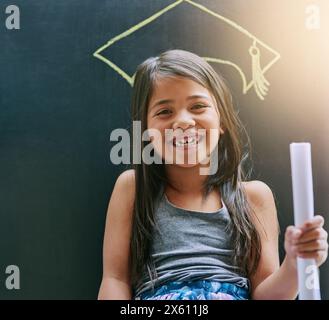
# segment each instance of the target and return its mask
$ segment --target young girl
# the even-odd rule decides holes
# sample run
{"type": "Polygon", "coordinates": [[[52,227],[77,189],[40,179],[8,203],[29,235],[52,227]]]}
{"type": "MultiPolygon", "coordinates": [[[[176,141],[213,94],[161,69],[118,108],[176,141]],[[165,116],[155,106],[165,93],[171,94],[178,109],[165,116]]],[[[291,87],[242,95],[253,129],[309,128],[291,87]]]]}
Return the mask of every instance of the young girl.
{"type": "Polygon", "coordinates": [[[155,130],[162,135],[149,136],[149,141],[140,141],[140,155],[146,146],[151,146],[161,162],[133,164],[133,169],[123,172],[116,182],[109,204],[104,240],[103,263],[103,276],[98,299],[169,299],[173,300],[250,299],[295,299],[298,293],[296,262],[297,257],[314,258],[319,266],[326,260],[328,248],[326,231],[322,228],[324,221],[321,216],[316,216],[299,227],[288,226],[285,235],[286,257],[280,267],[278,251],[278,237],[279,231],[275,202],[270,188],[261,181],[247,181],[242,166],[246,156],[242,151],[242,137],[243,127],[234,110],[230,93],[224,81],[205,60],[192,53],[181,50],[170,50],[157,57],[148,59],[137,68],[134,83],[132,107],[132,117],[134,121],[140,121],[142,130],[155,130]],[[211,172],[207,160],[216,159],[216,172],[211,172]],[[209,170],[208,174],[200,174],[200,169],[209,170]],[[194,155],[197,161],[188,161],[194,155]]]}

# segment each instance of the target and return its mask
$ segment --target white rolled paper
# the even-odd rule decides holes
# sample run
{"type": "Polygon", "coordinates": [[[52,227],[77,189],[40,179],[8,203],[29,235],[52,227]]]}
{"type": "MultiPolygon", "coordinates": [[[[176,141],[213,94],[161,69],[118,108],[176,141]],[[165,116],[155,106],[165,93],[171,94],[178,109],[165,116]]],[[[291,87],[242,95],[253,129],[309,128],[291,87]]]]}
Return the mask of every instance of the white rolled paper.
{"type": "MultiPolygon", "coordinates": [[[[291,143],[290,146],[291,171],[292,175],[293,201],[295,226],[299,227],[307,220],[311,219],[314,215],[314,204],[313,187],[312,172],[311,151],[311,147],[310,143],[291,143]]],[[[319,273],[314,259],[309,259],[297,258],[298,277],[299,297],[300,300],[321,300],[319,280],[319,273]]]]}

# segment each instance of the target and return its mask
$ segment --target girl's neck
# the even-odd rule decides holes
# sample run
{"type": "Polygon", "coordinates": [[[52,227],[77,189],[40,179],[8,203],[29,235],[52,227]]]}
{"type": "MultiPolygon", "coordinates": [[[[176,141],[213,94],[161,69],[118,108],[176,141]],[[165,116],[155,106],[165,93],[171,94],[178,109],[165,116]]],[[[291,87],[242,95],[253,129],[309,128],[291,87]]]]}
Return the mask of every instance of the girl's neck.
{"type": "Polygon", "coordinates": [[[172,189],[181,194],[198,195],[202,193],[203,188],[203,184],[207,177],[207,175],[200,175],[200,166],[197,165],[189,168],[185,168],[173,165],[166,165],[166,173],[167,177],[170,182],[171,186],[166,186],[172,189]]]}
{"type": "Polygon", "coordinates": [[[203,212],[216,212],[222,207],[221,202],[221,198],[219,190],[214,190],[208,194],[207,198],[204,199],[203,184],[207,178],[207,175],[200,175],[199,166],[188,168],[184,168],[172,165],[165,168],[170,184],[166,184],[165,193],[170,202],[179,208],[183,208],[186,210],[191,210],[203,212]]]}

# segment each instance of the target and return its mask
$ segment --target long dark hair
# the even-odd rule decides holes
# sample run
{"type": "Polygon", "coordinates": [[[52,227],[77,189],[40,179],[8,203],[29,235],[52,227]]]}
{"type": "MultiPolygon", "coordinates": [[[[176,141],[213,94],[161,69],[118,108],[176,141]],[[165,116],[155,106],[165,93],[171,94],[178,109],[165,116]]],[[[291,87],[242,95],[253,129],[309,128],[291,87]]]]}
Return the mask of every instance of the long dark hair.
{"type": "MultiPolygon", "coordinates": [[[[139,65],[135,74],[132,98],[132,121],[141,121],[141,128],[143,133],[147,128],[147,115],[149,102],[157,78],[178,76],[188,78],[207,88],[215,97],[221,118],[221,126],[225,131],[215,149],[218,154],[218,169],[215,174],[206,176],[204,187],[204,195],[206,196],[213,190],[220,190],[221,196],[228,209],[232,220],[231,227],[235,262],[247,277],[256,271],[259,261],[261,249],[260,237],[253,222],[254,214],[248,202],[242,181],[246,180],[251,171],[246,174],[243,169],[245,162],[248,158],[251,149],[249,137],[234,108],[230,91],[224,79],[202,58],[190,52],[182,50],[169,50],[156,57],[151,57],[139,65]],[[243,141],[246,137],[245,146],[243,141]]],[[[132,164],[135,171],[135,198],[131,240],[131,273],[132,285],[136,286],[146,267],[153,284],[156,274],[150,251],[152,240],[152,229],[156,226],[154,217],[155,201],[164,185],[171,182],[166,177],[164,164],[154,164],[148,165],[142,162],[141,164],[132,164]]],[[[141,150],[150,142],[140,141],[141,150]]]]}

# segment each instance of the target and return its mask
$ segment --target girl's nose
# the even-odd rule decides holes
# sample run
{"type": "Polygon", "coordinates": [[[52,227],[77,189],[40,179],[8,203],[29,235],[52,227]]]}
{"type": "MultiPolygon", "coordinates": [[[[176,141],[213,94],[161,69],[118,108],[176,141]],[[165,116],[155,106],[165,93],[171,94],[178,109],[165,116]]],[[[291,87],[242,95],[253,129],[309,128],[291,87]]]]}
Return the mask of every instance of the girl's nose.
{"type": "Polygon", "coordinates": [[[185,130],[191,126],[195,126],[195,121],[191,115],[187,112],[183,112],[185,111],[179,113],[174,121],[173,125],[173,129],[175,130],[178,128],[182,128],[180,129],[185,130]]]}

